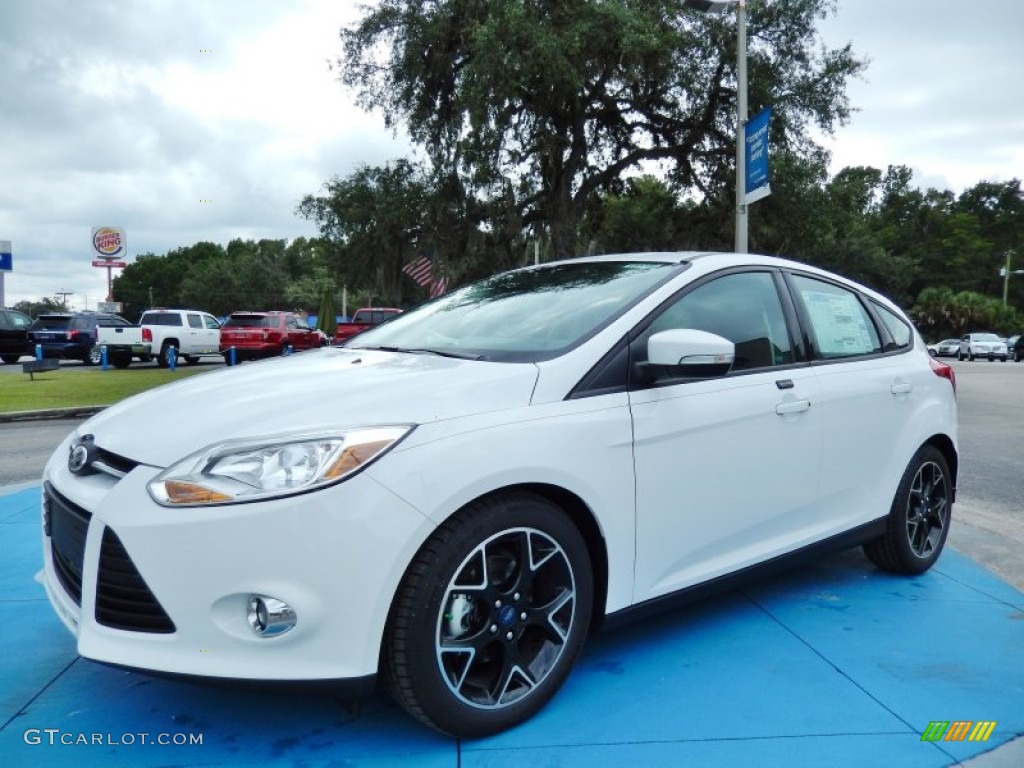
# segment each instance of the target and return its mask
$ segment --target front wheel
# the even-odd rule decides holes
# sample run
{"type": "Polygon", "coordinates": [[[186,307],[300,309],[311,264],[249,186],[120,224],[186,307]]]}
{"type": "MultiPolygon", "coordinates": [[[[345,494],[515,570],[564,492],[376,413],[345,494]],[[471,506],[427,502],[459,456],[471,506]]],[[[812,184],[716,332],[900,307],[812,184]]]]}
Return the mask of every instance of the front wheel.
{"type": "Polygon", "coordinates": [[[919,574],[929,569],[940,555],[949,531],[953,488],[950,471],[944,455],[935,446],[925,445],[913,456],[902,477],[888,515],[886,531],[882,536],[864,545],[865,554],[877,566],[888,571],[905,574],[919,574]]]}
{"type": "Polygon", "coordinates": [[[5,364],[13,365],[13,364],[17,363],[21,356],[22,355],[16,354],[2,354],[0,357],[5,364]]]}
{"type": "Polygon", "coordinates": [[[96,366],[101,364],[102,360],[102,353],[100,345],[93,345],[86,354],[83,361],[86,366],[96,366]]]}
{"type": "Polygon", "coordinates": [[[561,508],[541,496],[517,491],[474,502],[443,524],[422,547],[405,574],[393,603],[382,648],[382,672],[390,692],[404,709],[431,727],[455,736],[479,737],[511,727],[536,713],[561,687],[581,649],[590,623],[593,599],[591,564],[587,547],[578,529],[561,508]]]}

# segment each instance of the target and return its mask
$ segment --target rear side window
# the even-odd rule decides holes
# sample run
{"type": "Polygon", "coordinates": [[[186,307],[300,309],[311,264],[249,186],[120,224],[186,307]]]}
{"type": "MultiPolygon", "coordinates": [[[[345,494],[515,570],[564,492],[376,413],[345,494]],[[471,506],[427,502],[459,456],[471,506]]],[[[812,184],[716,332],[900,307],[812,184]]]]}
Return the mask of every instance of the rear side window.
{"type": "Polygon", "coordinates": [[[912,332],[911,328],[905,321],[890,310],[880,304],[872,302],[874,308],[891,336],[893,341],[893,346],[889,349],[904,349],[911,346],[912,332]]]}
{"type": "Polygon", "coordinates": [[[201,316],[197,314],[191,314],[191,312],[188,316],[188,323],[191,328],[203,328],[203,324],[201,316]]]}
{"type": "Polygon", "coordinates": [[[818,357],[826,360],[881,353],[881,345],[878,333],[867,311],[856,294],[850,290],[834,284],[800,275],[793,275],[792,280],[810,325],[810,331],[818,357]]]}
{"type": "Polygon", "coordinates": [[[143,315],[140,324],[144,324],[166,326],[182,326],[181,316],[177,313],[163,312],[150,312],[143,315]]]}

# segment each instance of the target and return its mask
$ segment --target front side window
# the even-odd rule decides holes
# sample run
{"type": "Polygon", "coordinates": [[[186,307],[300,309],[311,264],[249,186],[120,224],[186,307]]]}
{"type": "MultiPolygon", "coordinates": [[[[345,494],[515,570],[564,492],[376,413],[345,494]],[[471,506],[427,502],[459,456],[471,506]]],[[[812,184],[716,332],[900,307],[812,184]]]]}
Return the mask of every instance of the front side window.
{"type": "Polygon", "coordinates": [[[220,328],[220,323],[214,317],[207,315],[203,316],[203,321],[206,329],[216,330],[220,328]]]}
{"type": "Polygon", "coordinates": [[[187,316],[189,327],[198,329],[203,327],[203,322],[201,316],[197,314],[191,314],[191,313],[187,316]]]}
{"type": "Polygon", "coordinates": [[[834,284],[801,275],[794,275],[792,279],[799,299],[803,306],[810,325],[810,331],[818,357],[826,360],[881,353],[882,349],[878,333],[867,311],[856,294],[850,290],[834,284]]]}
{"type": "Polygon", "coordinates": [[[695,329],[712,333],[732,341],[735,346],[735,359],[731,371],[749,370],[793,363],[794,356],[782,307],[771,272],[747,272],[730,274],[711,280],[686,293],[655,318],[642,338],[644,347],[649,336],[660,331],[672,329],[695,329]]]}

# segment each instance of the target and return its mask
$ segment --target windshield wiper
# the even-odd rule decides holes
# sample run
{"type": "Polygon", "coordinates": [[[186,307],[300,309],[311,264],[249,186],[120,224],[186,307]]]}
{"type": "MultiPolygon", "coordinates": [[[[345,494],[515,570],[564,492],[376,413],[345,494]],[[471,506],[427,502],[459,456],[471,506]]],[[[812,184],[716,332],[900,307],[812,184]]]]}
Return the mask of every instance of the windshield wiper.
{"type": "Polygon", "coordinates": [[[479,361],[488,359],[483,355],[427,348],[407,348],[392,346],[376,345],[370,346],[350,347],[350,349],[361,349],[385,351],[397,353],[420,354],[430,354],[450,358],[479,361]]]}

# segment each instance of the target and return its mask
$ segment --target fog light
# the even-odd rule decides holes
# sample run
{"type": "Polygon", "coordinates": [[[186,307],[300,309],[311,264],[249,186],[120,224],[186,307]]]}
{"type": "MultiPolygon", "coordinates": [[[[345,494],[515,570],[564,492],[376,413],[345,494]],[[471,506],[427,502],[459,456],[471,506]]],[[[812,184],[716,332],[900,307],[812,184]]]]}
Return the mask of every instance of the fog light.
{"type": "Polygon", "coordinates": [[[252,595],[248,603],[248,621],[255,634],[262,637],[271,637],[285,633],[294,627],[297,620],[295,611],[287,604],[275,598],[259,595],[252,595]]]}

